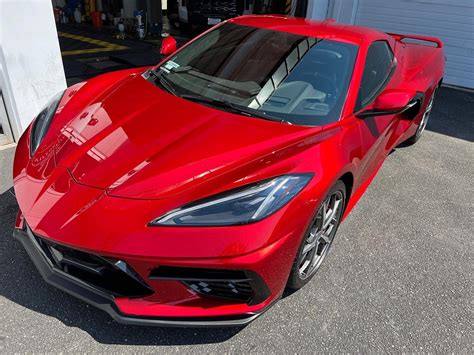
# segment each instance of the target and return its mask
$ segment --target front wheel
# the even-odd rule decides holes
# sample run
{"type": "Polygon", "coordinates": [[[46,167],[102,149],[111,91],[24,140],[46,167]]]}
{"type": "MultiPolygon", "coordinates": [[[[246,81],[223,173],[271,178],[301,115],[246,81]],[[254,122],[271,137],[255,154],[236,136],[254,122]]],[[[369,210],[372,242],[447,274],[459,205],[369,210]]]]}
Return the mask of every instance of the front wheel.
{"type": "Polygon", "coordinates": [[[346,200],[346,189],[343,181],[338,181],[333,187],[321,204],[311,225],[304,237],[292,267],[287,285],[291,289],[299,289],[309,282],[319,268],[328,253],[334,239],[336,232],[341,220],[346,200]]]}

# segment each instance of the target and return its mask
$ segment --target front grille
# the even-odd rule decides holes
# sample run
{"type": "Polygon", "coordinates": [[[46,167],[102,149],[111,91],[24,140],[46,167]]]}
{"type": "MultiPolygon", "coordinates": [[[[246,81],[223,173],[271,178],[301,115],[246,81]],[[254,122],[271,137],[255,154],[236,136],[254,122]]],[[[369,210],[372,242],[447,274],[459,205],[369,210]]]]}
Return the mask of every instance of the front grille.
{"type": "Polygon", "coordinates": [[[270,294],[268,288],[258,275],[251,271],[220,269],[192,268],[186,268],[162,266],[153,270],[150,274],[149,279],[170,280],[174,280],[179,281],[195,292],[201,295],[211,297],[222,298],[242,303],[253,304],[258,304],[267,298],[270,294]]]}
{"type": "Polygon", "coordinates": [[[51,242],[34,235],[35,240],[40,248],[55,268],[60,270],[102,291],[117,297],[143,297],[153,294],[152,290],[128,264],[121,260],[105,258],[94,254],[84,252],[51,242]]]}
{"type": "Polygon", "coordinates": [[[188,6],[189,6],[191,11],[198,13],[209,15],[217,14],[222,15],[229,17],[237,16],[238,10],[237,0],[224,1],[214,0],[197,0],[195,1],[190,1],[188,6]]]}

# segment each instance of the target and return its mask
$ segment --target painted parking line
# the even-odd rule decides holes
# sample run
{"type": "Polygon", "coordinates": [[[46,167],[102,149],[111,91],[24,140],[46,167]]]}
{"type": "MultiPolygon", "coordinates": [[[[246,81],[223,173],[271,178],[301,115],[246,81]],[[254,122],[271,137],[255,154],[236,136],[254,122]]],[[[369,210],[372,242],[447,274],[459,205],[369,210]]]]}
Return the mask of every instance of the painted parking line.
{"type": "Polygon", "coordinates": [[[64,51],[60,53],[64,56],[71,55],[87,54],[91,53],[104,52],[122,50],[128,49],[128,47],[108,42],[87,37],[78,35],[71,34],[63,32],[58,32],[58,36],[93,44],[101,47],[98,48],[93,48],[76,50],[64,51]]]}

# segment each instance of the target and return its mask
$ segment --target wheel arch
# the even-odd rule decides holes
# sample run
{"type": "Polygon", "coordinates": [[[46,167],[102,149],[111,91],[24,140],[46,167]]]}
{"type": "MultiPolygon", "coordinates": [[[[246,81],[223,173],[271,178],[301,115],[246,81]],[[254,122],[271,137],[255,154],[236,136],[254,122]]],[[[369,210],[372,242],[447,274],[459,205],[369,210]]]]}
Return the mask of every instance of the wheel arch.
{"type": "Polygon", "coordinates": [[[352,194],[354,183],[354,177],[352,173],[353,172],[348,171],[341,175],[338,180],[341,180],[344,184],[346,188],[346,202],[344,208],[345,210],[348,205],[349,200],[352,194]]]}

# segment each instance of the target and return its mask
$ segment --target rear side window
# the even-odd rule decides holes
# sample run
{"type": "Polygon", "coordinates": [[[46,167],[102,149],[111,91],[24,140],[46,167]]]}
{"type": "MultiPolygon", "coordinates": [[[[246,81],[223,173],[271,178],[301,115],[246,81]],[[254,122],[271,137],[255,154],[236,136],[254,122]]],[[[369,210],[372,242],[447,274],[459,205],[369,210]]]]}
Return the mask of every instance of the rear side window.
{"type": "Polygon", "coordinates": [[[376,41],[369,47],[358,96],[356,106],[356,112],[371,102],[380,91],[386,83],[390,76],[394,65],[394,56],[387,42],[383,41],[376,41]]]}

